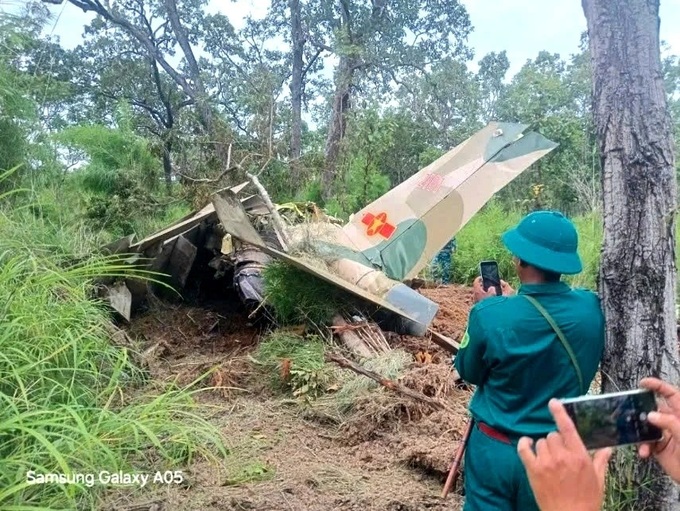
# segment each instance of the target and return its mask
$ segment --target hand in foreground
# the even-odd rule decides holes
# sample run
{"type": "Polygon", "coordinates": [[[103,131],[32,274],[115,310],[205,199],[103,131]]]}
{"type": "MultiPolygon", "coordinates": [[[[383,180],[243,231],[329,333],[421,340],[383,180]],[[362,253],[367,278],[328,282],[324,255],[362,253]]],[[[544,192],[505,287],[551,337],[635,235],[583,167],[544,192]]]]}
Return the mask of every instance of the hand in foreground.
{"type": "Polygon", "coordinates": [[[648,444],[643,444],[638,447],[638,451],[641,457],[646,458],[653,455],[668,475],[677,482],[680,482],[680,390],[672,385],[656,378],[643,378],[640,383],[642,387],[653,391],[664,398],[665,404],[659,404],[659,412],[651,412],[648,416],[649,422],[663,430],[663,438],[659,442],[648,444]]]}
{"type": "Polygon", "coordinates": [[[600,511],[604,498],[604,487],[607,464],[613,451],[609,448],[598,450],[592,458],[589,454],[564,407],[558,400],[552,399],[548,405],[558,427],[558,432],[553,432],[536,443],[536,454],[532,449],[533,441],[526,437],[521,438],[517,447],[518,453],[526,469],[530,484],[539,507],[543,511],[600,511]]]}
{"type": "MultiPolygon", "coordinates": [[[[475,303],[480,301],[485,298],[497,296],[496,290],[494,287],[490,287],[487,291],[484,290],[482,277],[478,276],[473,283],[473,299],[475,303]]],[[[509,296],[514,294],[514,289],[505,281],[501,279],[501,288],[503,296],[509,296]]]]}

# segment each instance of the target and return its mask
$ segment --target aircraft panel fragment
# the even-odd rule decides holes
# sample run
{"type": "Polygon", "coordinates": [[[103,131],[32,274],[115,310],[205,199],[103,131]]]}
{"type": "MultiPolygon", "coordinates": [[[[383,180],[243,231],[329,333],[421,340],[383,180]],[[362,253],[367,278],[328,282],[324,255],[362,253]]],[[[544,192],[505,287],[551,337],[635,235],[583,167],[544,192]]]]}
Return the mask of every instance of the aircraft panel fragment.
{"type": "Polygon", "coordinates": [[[251,224],[240,202],[232,193],[213,196],[213,203],[219,219],[226,231],[233,236],[257,247],[270,256],[285,261],[298,268],[365,300],[369,301],[412,322],[411,327],[414,335],[424,335],[438,309],[438,305],[402,283],[390,281],[384,274],[350,259],[341,258],[333,263],[341,277],[328,270],[297,257],[267,246],[251,224]]]}
{"type": "Polygon", "coordinates": [[[191,270],[198,251],[196,246],[181,234],[177,239],[169,259],[168,266],[169,272],[180,286],[184,287],[189,274],[191,270]]]}
{"type": "Polygon", "coordinates": [[[536,161],[554,149],[558,145],[535,132],[523,133],[529,126],[522,124],[493,122],[430,164],[354,215],[348,224],[343,227],[345,244],[366,256],[374,267],[382,269],[390,279],[402,280],[414,277],[427,265],[438,251],[499,191],[536,161]]]}

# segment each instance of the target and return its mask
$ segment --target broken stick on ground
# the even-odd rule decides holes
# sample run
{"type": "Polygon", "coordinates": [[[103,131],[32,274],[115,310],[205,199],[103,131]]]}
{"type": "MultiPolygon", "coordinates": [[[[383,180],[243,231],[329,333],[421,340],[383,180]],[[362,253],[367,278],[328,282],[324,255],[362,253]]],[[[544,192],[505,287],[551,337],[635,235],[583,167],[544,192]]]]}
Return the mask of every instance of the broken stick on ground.
{"type": "Polygon", "coordinates": [[[427,404],[438,410],[446,410],[454,413],[448,406],[438,399],[432,398],[414,390],[404,386],[392,380],[385,378],[377,373],[373,372],[354,362],[338,354],[329,353],[325,355],[326,360],[334,362],[343,368],[349,369],[357,373],[372,379],[387,388],[402,394],[416,400],[427,404]]]}

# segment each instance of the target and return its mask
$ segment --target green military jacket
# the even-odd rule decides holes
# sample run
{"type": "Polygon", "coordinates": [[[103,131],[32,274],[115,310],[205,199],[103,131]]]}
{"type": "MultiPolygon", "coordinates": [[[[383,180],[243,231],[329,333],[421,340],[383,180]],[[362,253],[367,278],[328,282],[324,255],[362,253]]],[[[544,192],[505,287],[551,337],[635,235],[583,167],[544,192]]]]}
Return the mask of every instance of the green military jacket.
{"type": "Polygon", "coordinates": [[[473,306],[470,312],[466,331],[454,364],[462,379],[478,387],[470,403],[470,412],[475,419],[516,438],[522,435],[538,437],[555,430],[554,421],[546,405],[551,398],[575,397],[581,394],[578,377],[567,352],[550,325],[530,301],[521,295],[532,295],[551,315],[569,342],[579,364],[585,385],[589,386],[595,375],[603,353],[604,343],[604,320],[598,296],[589,290],[571,288],[565,282],[522,285],[514,296],[485,298],[473,306]]]}

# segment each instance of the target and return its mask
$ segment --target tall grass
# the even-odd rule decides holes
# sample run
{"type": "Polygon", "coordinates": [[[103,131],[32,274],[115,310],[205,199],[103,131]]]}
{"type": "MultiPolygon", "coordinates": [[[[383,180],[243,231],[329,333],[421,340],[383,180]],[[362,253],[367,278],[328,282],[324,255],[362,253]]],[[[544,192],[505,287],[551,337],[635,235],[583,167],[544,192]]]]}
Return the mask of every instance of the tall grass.
{"type": "Polygon", "coordinates": [[[59,253],[58,239],[41,240],[41,235],[49,230],[38,221],[31,223],[26,216],[19,225],[10,215],[0,213],[0,411],[0,508],[4,510],[33,509],[94,509],[103,486],[88,487],[82,484],[29,484],[26,472],[65,474],[97,474],[101,471],[132,471],[180,470],[197,455],[209,457],[225,456],[227,451],[220,433],[198,414],[190,390],[166,388],[164,392],[147,392],[143,372],[132,363],[127,350],[111,344],[107,331],[109,316],[103,304],[91,299],[93,277],[101,275],[120,275],[123,269],[109,260],[93,260],[67,265],[68,249],[59,253]]]}

